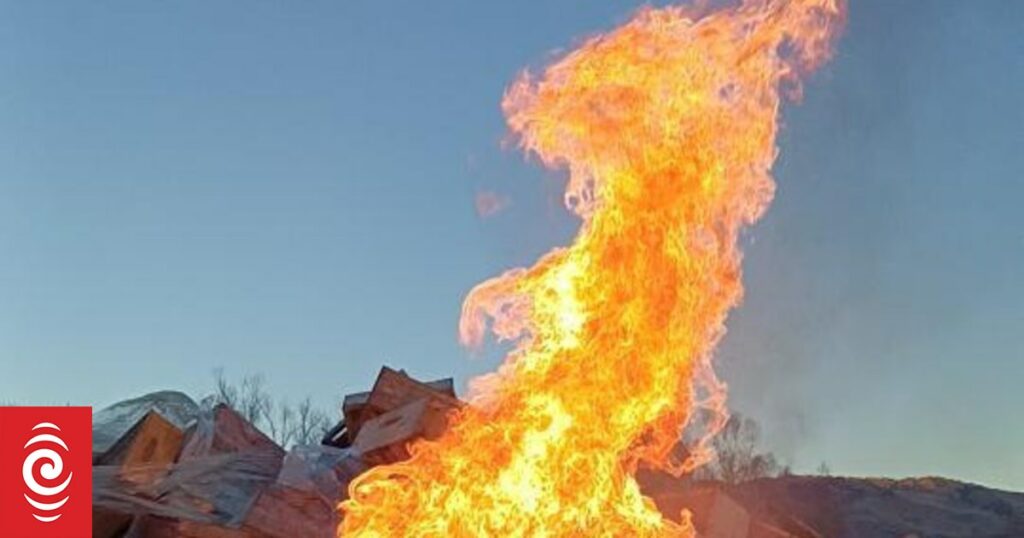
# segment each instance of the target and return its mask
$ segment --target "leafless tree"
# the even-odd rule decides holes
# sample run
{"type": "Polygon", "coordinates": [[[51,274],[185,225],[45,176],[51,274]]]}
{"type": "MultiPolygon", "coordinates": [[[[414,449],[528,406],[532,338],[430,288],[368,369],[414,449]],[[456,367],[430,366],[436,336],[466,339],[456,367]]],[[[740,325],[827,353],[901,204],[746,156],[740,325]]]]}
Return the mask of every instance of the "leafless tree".
{"type": "Polygon", "coordinates": [[[717,456],[714,461],[702,469],[699,478],[714,479],[734,484],[765,477],[776,476],[785,470],[770,452],[759,452],[760,428],[756,421],[736,413],[729,418],[724,428],[712,442],[717,456]]]}
{"type": "Polygon", "coordinates": [[[232,408],[236,408],[238,401],[238,389],[228,381],[225,375],[223,368],[217,368],[214,372],[216,387],[216,392],[214,396],[218,403],[222,403],[232,408]]]}
{"type": "Polygon", "coordinates": [[[298,405],[297,412],[297,421],[295,425],[295,442],[299,444],[312,444],[318,442],[321,437],[330,425],[328,416],[322,411],[313,407],[311,400],[308,396],[298,405]]]}
{"type": "Polygon", "coordinates": [[[296,433],[295,412],[290,405],[281,400],[277,407],[277,413],[269,415],[274,419],[267,421],[271,437],[275,439],[282,447],[288,447],[293,441],[296,433]]]}
{"type": "Polygon", "coordinates": [[[226,404],[234,409],[253,425],[262,430],[280,445],[287,448],[292,444],[313,444],[319,442],[321,434],[330,426],[328,415],[321,410],[314,407],[311,398],[307,397],[296,407],[291,406],[285,399],[275,401],[266,390],[263,377],[259,375],[246,375],[237,385],[226,378],[222,368],[214,371],[216,392],[214,396],[217,402],[226,404]]]}
{"type": "Polygon", "coordinates": [[[235,409],[253,424],[258,424],[271,419],[274,405],[271,397],[264,387],[264,380],[262,376],[250,374],[244,377],[241,383],[237,405],[235,409]]]}

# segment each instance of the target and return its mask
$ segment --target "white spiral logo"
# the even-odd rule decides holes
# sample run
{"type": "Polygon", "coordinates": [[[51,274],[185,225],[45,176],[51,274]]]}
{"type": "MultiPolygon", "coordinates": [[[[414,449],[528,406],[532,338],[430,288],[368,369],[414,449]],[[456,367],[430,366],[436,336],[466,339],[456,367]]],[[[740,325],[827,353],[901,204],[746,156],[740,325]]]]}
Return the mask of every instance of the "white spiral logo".
{"type": "MultiPolygon", "coordinates": [[[[67,488],[71,481],[73,473],[69,471],[65,480],[58,485],[50,486],[40,484],[37,476],[36,463],[42,460],[42,464],[38,466],[38,475],[47,482],[52,483],[60,479],[64,471],[63,456],[53,448],[62,448],[65,453],[69,452],[68,447],[61,437],[52,433],[40,433],[35,435],[26,443],[24,448],[39,444],[44,445],[36,448],[26,457],[22,468],[25,485],[37,498],[26,493],[24,497],[34,509],[40,511],[42,515],[34,511],[32,515],[38,520],[45,523],[56,521],[61,515],[58,510],[66,504],[70,497],[68,494],[57,500],[67,488]],[[44,502],[37,499],[43,497],[44,502]]],[[[52,423],[42,422],[32,428],[33,432],[37,430],[53,430],[60,433],[60,428],[52,423]]]]}

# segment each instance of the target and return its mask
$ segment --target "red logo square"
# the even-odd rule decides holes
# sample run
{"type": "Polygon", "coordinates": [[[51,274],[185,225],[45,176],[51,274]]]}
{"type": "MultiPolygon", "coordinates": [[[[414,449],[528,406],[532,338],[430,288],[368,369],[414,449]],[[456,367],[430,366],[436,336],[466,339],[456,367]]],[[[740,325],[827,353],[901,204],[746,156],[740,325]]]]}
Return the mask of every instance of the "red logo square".
{"type": "Polygon", "coordinates": [[[12,538],[86,538],[91,536],[92,518],[92,415],[89,407],[0,407],[0,535],[12,538]]]}

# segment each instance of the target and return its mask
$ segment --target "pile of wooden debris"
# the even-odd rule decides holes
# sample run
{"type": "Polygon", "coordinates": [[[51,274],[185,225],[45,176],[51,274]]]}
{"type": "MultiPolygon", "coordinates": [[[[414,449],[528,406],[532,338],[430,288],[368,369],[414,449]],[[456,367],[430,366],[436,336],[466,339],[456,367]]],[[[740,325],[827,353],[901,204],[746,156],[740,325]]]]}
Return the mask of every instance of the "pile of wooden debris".
{"type": "Polygon", "coordinates": [[[346,395],[342,405],[342,420],[327,432],[323,440],[323,445],[354,449],[369,466],[399,461],[408,458],[407,447],[410,441],[419,438],[433,439],[442,434],[446,427],[448,414],[462,405],[456,396],[452,379],[448,378],[426,383],[415,380],[403,372],[383,367],[371,391],[346,395]]]}
{"type": "Polygon", "coordinates": [[[322,445],[298,445],[286,451],[230,407],[222,404],[199,407],[179,393],[159,393],[175,397],[139,398],[112,411],[98,412],[94,429],[94,514],[93,535],[100,538],[135,537],[258,538],[335,537],[338,522],[337,505],[345,497],[349,481],[369,467],[406,459],[408,444],[419,438],[433,438],[445,431],[447,414],[462,405],[455,395],[451,378],[423,384],[400,371],[384,367],[370,392],[351,394],[344,399],[342,420],[325,435],[322,445]]]}

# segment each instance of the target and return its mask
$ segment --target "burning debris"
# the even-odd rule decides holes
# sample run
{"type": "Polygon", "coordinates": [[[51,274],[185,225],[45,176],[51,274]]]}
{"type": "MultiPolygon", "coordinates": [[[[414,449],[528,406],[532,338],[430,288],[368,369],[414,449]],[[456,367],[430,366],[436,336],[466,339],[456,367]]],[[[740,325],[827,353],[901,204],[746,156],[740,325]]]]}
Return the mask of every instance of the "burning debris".
{"type": "MultiPolygon", "coordinates": [[[[208,402],[201,408],[179,393],[159,393],[119,404],[96,415],[97,437],[105,440],[94,455],[94,536],[105,538],[130,537],[258,538],[334,536],[339,523],[335,506],[345,498],[349,482],[368,469],[407,461],[415,441],[436,439],[445,433],[449,419],[466,405],[457,398],[451,378],[422,383],[401,371],[383,366],[371,391],[349,394],[343,400],[341,421],[324,433],[321,445],[297,445],[287,452],[230,406],[208,402]]],[[[710,488],[694,490],[675,482],[665,488],[669,476],[649,478],[657,505],[678,516],[681,505],[692,508],[700,535],[710,538],[744,538],[749,525],[747,512],[721,490],[710,488]]]]}
{"type": "MultiPolygon", "coordinates": [[[[325,433],[322,444],[296,445],[286,452],[229,406],[206,403],[199,407],[181,393],[159,393],[119,404],[95,414],[95,436],[101,440],[94,455],[94,536],[102,538],[184,537],[199,538],[313,538],[334,536],[339,522],[336,505],[345,498],[350,483],[361,473],[409,461],[409,448],[421,439],[436,439],[445,429],[446,418],[463,410],[449,379],[423,383],[402,372],[384,367],[371,391],[347,395],[339,423],[325,433]]],[[[896,481],[787,476],[734,483],[697,480],[643,468],[637,475],[638,486],[665,518],[679,523],[685,513],[700,538],[789,538],[925,536],[1024,536],[1024,496],[938,479],[896,481]]]]}

